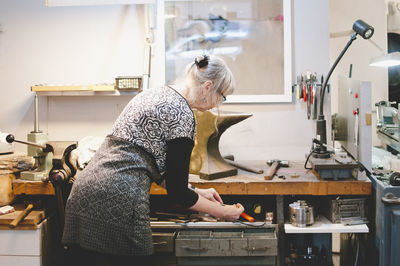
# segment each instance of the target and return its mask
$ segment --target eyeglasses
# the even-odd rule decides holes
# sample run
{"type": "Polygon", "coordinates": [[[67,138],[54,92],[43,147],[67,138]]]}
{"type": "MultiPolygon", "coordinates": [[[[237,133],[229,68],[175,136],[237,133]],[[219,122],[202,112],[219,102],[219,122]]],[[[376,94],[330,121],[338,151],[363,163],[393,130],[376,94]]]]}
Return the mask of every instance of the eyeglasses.
{"type": "Polygon", "coordinates": [[[225,102],[226,101],[226,97],[224,96],[222,92],[220,93],[222,97],[222,102],[225,102]]]}

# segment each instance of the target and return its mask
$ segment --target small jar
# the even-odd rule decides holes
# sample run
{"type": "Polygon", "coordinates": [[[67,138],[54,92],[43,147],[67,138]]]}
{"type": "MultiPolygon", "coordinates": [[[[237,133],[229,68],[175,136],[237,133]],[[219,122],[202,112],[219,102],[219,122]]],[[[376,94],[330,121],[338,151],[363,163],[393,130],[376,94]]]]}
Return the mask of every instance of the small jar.
{"type": "Polygon", "coordinates": [[[272,224],[273,222],[273,212],[266,212],[265,215],[265,220],[266,224],[272,224]]]}

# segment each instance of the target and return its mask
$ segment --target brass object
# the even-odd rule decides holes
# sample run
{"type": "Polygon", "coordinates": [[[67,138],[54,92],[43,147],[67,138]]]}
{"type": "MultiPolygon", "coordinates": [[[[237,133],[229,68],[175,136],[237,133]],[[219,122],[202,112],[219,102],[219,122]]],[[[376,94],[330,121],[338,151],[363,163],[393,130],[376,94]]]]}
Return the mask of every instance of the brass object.
{"type": "Polygon", "coordinates": [[[204,112],[194,111],[197,123],[197,129],[195,143],[191,157],[190,166],[189,170],[191,174],[199,175],[201,179],[206,179],[208,180],[232,176],[237,174],[237,168],[227,163],[222,157],[219,150],[219,141],[223,132],[231,126],[253,115],[250,114],[232,113],[221,113],[217,114],[209,111],[204,112]]]}

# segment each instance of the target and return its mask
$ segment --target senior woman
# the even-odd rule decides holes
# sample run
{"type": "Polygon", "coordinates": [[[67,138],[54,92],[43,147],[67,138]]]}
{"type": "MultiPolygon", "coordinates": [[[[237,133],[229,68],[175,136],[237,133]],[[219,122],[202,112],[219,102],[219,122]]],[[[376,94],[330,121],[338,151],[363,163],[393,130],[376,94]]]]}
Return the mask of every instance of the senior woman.
{"type": "Polygon", "coordinates": [[[196,134],[196,121],[192,109],[204,111],[217,107],[234,90],[234,77],[223,60],[216,57],[199,56],[187,66],[184,77],[178,80],[175,85],[145,90],[133,98],[127,105],[114,124],[110,134],[106,138],[88,165],[76,178],[66,205],[64,230],[62,242],[69,247],[72,257],[79,258],[74,264],[99,265],[140,265],[151,264],[151,255],[153,251],[149,204],[151,182],[155,182],[166,187],[168,196],[173,202],[194,211],[205,212],[215,217],[230,220],[236,220],[244,210],[242,204],[224,205],[218,193],[213,189],[201,189],[193,188],[188,184],[189,164],[196,134]]]}

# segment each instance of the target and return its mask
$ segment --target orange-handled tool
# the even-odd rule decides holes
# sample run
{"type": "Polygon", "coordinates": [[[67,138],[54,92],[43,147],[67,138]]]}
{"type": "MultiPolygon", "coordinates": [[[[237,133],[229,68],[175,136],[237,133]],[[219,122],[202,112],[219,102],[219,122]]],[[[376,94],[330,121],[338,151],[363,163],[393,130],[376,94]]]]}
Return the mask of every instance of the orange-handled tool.
{"type": "Polygon", "coordinates": [[[250,222],[254,222],[254,218],[243,212],[242,212],[240,216],[242,217],[250,222]]]}

